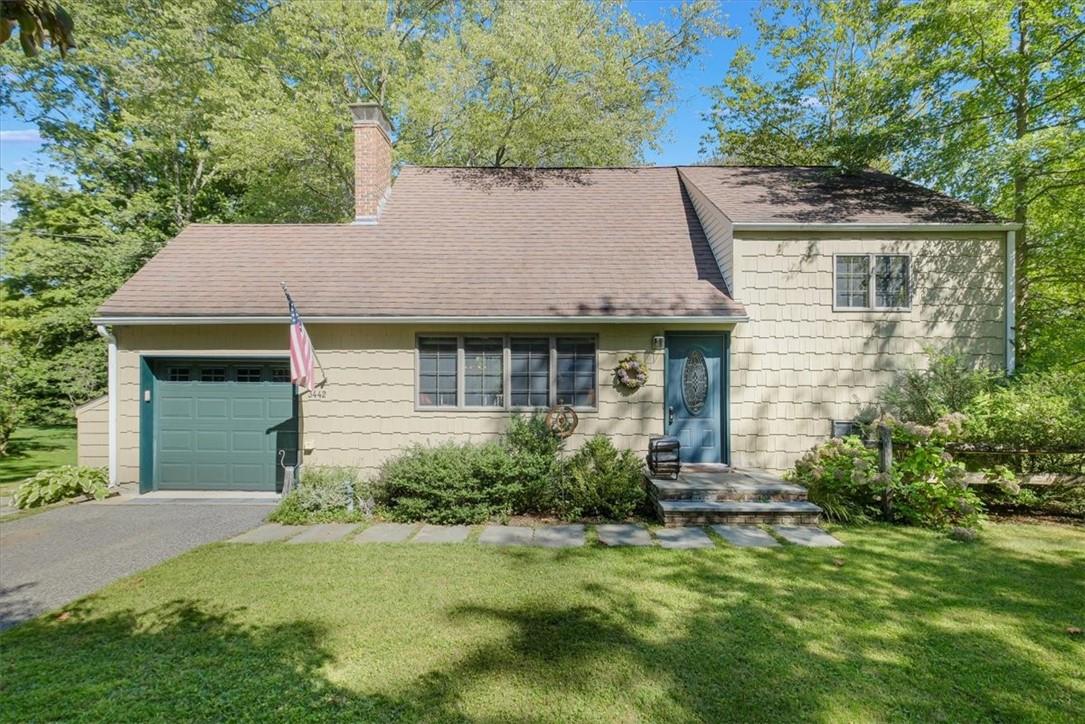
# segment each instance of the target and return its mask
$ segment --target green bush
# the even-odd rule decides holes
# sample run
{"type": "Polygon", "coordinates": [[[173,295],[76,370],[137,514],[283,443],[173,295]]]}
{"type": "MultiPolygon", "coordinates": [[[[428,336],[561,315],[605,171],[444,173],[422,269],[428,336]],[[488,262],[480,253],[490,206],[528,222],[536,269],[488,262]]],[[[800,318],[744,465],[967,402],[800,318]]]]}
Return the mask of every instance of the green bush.
{"type": "Polygon", "coordinates": [[[479,445],[449,443],[434,447],[413,446],[383,465],[379,476],[378,499],[389,518],[404,521],[424,521],[446,524],[479,523],[495,516],[511,514],[514,502],[523,498],[524,490],[513,458],[502,443],[492,442],[479,445]]]}
{"type": "Polygon", "coordinates": [[[33,508],[67,499],[81,497],[103,499],[108,495],[108,475],[105,469],[79,466],[64,466],[40,472],[21,483],[12,496],[14,506],[21,509],[33,508]]]}
{"type": "Polygon", "coordinates": [[[503,440],[519,473],[522,490],[517,499],[513,501],[513,511],[517,513],[529,512],[544,513],[552,511],[555,503],[555,478],[559,457],[564,441],[548,428],[543,415],[537,414],[528,417],[514,416],[503,440]]]}
{"type": "Polygon", "coordinates": [[[617,520],[629,518],[645,505],[647,499],[643,481],[643,470],[640,459],[635,453],[629,450],[618,451],[606,436],[597,435],[586,442],[563,467],[558,478],[556,502],[558,513],[567,518],[598,517],[617,520]]]}
{"type": "Polygon", "coordinates": [[[299,480],[271,515],[268,520],[285,524],[298,524],[332,522],[350,522],[364,520],[373,510],[371,485],[361,475],[357,468],[346,466],[302,466],[299,480]]]}
{"type": "Polygon", "coordinates": [[[807,488],[808,499],[820,506],[829,520],[841,522],[860,522],[880,515],[880,500],[889,480],[877,471],[877,450],[866,447],[858,437],[851,436],[843,439],[836,438],[807,452],[786,476],[790,480],[807,488]]]}
{"type": "Polygon", "coordinates": [[[1000,373],[966,364],[957,356],[929,351],[927,368],[904,371],[897,375],[892,384],[882,393],[881,407],[898,420],[926,425],[931,425],[948,414],[962,411],[971,401],[984,392],[995,388],[1002,377],[1000,373]]]}

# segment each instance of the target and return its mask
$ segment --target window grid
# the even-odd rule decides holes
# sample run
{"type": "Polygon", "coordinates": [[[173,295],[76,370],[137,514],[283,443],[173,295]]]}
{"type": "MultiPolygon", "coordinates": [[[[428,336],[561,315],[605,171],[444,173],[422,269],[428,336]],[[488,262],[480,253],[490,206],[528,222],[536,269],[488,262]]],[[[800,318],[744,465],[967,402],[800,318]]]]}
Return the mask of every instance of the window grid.
{"type": "Polygon", "coordinates": [[[444,408],[465,410],[506,409],[541,409],[558,402],[593,411],[597,406],[597,340],[595,336],[507,335],[490,337],[419,335],[416,339],[416,406],[420,409],[434,410],[444,408]],[[441,360],[454,360],[456,364],[445,363],[440,396],[436,394],[436,347],[439,343],[441,360]],[[559,373],[559,360],[564,371],[559,373]]]}
{"type": "Polygon", "coordinates": [[[236,381],[239,382],[247,383],[262,382],[262,368],[245,368],[239,367],[236,371],[236,381]]]}
{"type": "Polygon", "coordinates": [[[200,369],[200,382],[226,382],[226,369],[223,367],[209,367],[200,369]]]}
{"type": "Polygon", "coordinates": [[[283,367],[276,367],[271,369],[271,381],[275,383],[288,383],[291,381],[289,368],[283,367]]]}
{"type": "Polygon", "coordinates": [[[846,311],[881,311],[908,310],[911,304],[910,254],[869,254],[842,254],[834,256],[834,309],[846,311]]]}
{"type": "Polygon", "coordinates": [[[185,367],[169,367],[167,377],[168,381],[175,382],[187,382],[191,381],[190,369],[185,367]]]}

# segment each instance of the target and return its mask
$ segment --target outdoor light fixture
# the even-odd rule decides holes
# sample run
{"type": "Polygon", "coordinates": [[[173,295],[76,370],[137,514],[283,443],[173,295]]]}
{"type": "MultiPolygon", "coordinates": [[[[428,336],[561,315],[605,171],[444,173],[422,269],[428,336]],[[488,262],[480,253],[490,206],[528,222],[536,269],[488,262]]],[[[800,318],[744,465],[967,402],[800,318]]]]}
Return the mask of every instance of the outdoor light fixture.
{"type": "Polygon", "coordinates": [[[657,335],[652,337],[652,347],[653,351],[663,351],[665,348],[665,337],[662,335],[657,335]]]}

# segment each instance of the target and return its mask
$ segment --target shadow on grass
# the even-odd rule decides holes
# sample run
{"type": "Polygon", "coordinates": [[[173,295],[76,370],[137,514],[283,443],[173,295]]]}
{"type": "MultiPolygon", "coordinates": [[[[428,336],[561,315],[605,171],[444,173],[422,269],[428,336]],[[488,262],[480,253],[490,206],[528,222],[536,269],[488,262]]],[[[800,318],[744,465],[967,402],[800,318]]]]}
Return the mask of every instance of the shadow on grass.
{"type": "MultiPolygon", "coordinates": [[[[461,650],[445,661],[418,660],[416,670],[380,687],[359,683],[354,689],[328,680],[327,671],[339,664],[334,632],[318,621],[298,619],[274,625],[247,625],[245,607],[219,611],[185,598],[147,611],[95,614],[93,598],[64,619],[37,619],[5,635],[3,689],[7,715],[16,719],[317,720],[548,721],[573,719],[703,721],[906,719],[933,720],[1072,720],[1075,715],[1072,663],[1084,648],[1062,630],[1081,610],[1081,555],[1019,553],[994,546],[956,545],[887,528],[857,547],[832,552],[786,548],[747,554],[730,551],[588,550],[551,556],[539,551],[514,551],[485,560],[545,577],[548,567],[589,563],[605,568],[607,575],[581,581],[566,593],[523,596],[503,605],[492,604],[477,590],[440,609],[438,626],[417,632],[407,658],[425,657],[426,643],[451,631],[472,632],[461,650]]],[[[358,611],[357,638],[366,641],[365,611],[358,611]]]]}
{"type": "Polygon", "coordinates": [[[18,482],[46,468],[67,464],[76,464],[75,442],[76,428],[59,426],[43,428],[24,428],[17,430],[9,442],[6,454],[0,458],[0,484],[8,484],[18,482]]]}

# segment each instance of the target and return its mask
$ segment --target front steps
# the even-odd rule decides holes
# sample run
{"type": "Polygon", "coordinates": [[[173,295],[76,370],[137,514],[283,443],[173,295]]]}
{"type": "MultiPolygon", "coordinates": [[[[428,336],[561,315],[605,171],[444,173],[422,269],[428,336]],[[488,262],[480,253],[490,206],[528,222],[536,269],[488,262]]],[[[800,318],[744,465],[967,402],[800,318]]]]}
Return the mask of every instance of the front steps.
{"type": "Polygon", "coordinates": [[[805,489],[759,471],[732,469],[705,471],[694,469],[687,472],[684,467],[677,480],[647,477],[647,485],[657,513],[666,526],[721,524],[757,525],[762,524],[797,525],[818,525],[822,509],[807,500],[805,489]]]}

